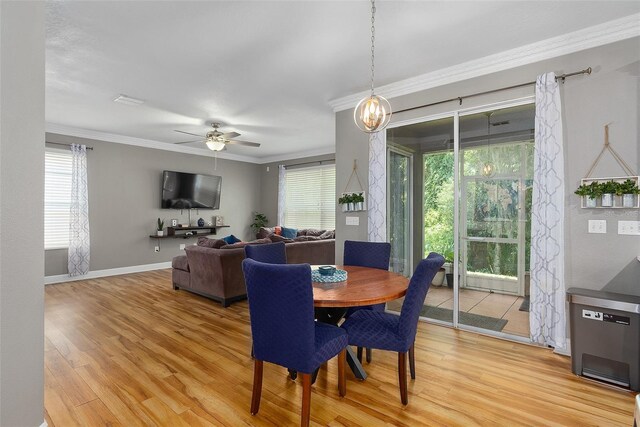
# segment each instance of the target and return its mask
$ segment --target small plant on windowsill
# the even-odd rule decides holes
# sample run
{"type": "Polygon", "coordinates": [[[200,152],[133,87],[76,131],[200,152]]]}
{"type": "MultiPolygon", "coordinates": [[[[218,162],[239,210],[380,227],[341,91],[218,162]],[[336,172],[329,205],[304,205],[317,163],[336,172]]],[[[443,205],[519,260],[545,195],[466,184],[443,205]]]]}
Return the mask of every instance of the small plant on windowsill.
{"type": "Polygon", "coordinates": [[[157,236],[163,236],[164,222],[164,220],[161,220],[159,217],[157,220],[157,236]]]}

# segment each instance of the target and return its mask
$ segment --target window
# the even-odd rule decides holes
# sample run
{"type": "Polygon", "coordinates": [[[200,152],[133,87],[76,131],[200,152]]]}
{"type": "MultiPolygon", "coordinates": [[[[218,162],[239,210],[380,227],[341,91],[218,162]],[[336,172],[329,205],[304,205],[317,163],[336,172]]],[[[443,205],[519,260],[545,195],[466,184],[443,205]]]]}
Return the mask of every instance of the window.
{"type": "Polygon", "coordinates": [[[45,241],[45,250],[49,249],[68,248],[69,244],[69,226],[72,173],[72,155],[70,151],[54,150],[47,150],[45,153],[45,232],[44,243],[45,241]]]}
{"type": "Polygon", "coordinates": [[[285,207],[284,225],[290,227],[302,228],[335,229],[335,206],[336,202],[335,189],[336,182],[335,173],[335,164],[307,168],[287,169],[285,173],[285,184],[286,188],[285,207]]]}

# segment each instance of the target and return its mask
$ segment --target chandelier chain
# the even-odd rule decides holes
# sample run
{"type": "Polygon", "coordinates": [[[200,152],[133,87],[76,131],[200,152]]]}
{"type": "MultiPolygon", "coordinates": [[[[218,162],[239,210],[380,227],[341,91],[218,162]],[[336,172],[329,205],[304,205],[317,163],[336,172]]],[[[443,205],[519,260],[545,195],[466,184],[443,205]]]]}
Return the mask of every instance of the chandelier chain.
{"type": "Polygon", "coordinates": [[[376,9],[375,4],[375,0],[371,0],[371,95],[374,96],[374,78],[375,70],[374,72],[375,50],[375,15],[376,9]]]}

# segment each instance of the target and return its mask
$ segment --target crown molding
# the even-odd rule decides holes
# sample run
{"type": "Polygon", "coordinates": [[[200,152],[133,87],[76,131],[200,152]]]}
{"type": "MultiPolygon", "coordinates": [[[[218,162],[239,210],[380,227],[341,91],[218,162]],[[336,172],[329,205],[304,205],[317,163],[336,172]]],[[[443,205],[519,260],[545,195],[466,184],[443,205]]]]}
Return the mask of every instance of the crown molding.
{"type": "Polygon", "coordinates": [[[305,158],[324,155],[335,154],[335,147],[334,146],[312,150],[296,152],[284,155],[276,155],[262,158],[258,159],[260,164],[274,163],[282,161],[302,159],[305,158]]]}
{"type": "MultiPolygon", "coordinates": [[[[388,99],[497,72],[565,55],[631,38],[640,36],[640,13],[638,13],[562,35],[452,66],[376,88],[376,93],[388,99]]],[[[352,108],[363,98],[369,95],[369,90],[328,101],[329,105],[337,112],[352,108]]]]}
{"type": "MultiPolygon", "coordinates": [[[[52,123],[45,123],[45,131],[51,133],[110,142],[141,147],[209,157],[214,157],[216,153],[208,149],[202,149],[191,147],[187,147],[179,145],[151,140],[104,132],[79,128],[52,123]]],[[[261,163],[260,159],[255,157],[232,154],[231,153],[217,152],[217,158],[252,163],[261,163]]]]}

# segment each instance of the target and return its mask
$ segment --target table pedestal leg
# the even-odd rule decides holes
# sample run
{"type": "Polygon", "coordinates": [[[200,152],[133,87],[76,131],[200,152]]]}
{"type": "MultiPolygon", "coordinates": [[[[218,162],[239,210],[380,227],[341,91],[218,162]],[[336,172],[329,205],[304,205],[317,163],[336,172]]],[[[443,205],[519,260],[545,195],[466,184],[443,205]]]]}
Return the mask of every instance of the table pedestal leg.
{"type": "Polygon", "coordinates": [[[355,353],[351,347],[352,346],[347,346],[347,354],[346,360],[357,379],[364,380],[368,377],[362,365],[357,358],[355,353]]]}

